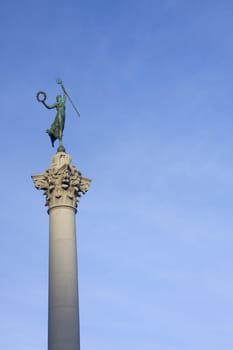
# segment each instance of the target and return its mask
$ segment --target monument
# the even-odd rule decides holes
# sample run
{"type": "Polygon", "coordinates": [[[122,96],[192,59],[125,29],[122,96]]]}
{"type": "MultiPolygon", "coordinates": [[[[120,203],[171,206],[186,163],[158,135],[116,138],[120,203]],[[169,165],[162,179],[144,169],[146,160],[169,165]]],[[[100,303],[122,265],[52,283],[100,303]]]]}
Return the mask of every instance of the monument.
{"type": "Polygon", "coordinates": [[[76,234],[75,215],[77,211],[77,206],[81,196],[87,192],[90,184],[91,180],[82,176],[81,172],[71,163],[71,156],[66,153],[62,140],[65,121],[65,104],[68,97],[76,111],[79,115],[78,111],[67,93],[61,80],[57,82],[61,85],[63,92],[63,97],[59,94],[54,105],[48,105],[45,101],[47,97],[46,92],[40,91],[37,94],[37,98],[46,108],[51,109],[56,108],[57,112],[54,121],[51,126],[47,131],[53,145],[58,138],[59,144],[56,154],[52,158],[51,166],[41,174],[35,175],[31,175],[36,188],[44,191],[43,194],[46,198],[45,204],[48,208],[49,220],[49,283],[48,306],[48,350],[80,350],[79,306],[78,293],[77,257],[76,234]]]}

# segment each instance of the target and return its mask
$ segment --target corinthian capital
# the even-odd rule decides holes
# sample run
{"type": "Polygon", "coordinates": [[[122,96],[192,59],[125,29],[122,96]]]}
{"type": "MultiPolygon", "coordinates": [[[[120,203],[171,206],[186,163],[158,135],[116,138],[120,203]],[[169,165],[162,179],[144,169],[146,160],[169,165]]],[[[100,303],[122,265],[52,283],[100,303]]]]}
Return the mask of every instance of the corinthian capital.
{"type": "Polygon", "coordinates": [[[59,152],[53,156],[52,160],[51,167],[44,172],[43,174],[33,175],[32,176],[33,181],[36,188],[44,191],[43,193],[46,197],[46,201],[45,205],[50,209],[57,206],[69,206],[75,209],[77,208],[77,204],[82,194],[85,194],[88,190],[91,180],[82,176],[81,172],[77,170],[75,166],[71,164],[71,157],[67,154],[63,152],[59,152]]]}

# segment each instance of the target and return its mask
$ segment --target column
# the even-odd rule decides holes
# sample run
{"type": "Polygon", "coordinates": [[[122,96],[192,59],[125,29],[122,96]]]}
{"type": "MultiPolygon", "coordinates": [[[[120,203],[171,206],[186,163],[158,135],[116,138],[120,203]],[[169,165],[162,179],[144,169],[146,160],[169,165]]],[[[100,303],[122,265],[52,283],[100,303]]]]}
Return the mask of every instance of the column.
{"type": "Polygon", "coordinates": [[[48,326],[48,350],[80,350],[79,312],[78,299],[77,257],[75,217],[77,209],[77,204],[80,198],[88,189],[91,180],[83,177],[80,172],[71,163],[71,157],[67,154],[63,152],[58,152],[52,159],[51,167],[42,174],[32,176],[36,188],[43,191],[46,198],[46,206],[48,206],[49,220],[49,271],[48,326]]]}

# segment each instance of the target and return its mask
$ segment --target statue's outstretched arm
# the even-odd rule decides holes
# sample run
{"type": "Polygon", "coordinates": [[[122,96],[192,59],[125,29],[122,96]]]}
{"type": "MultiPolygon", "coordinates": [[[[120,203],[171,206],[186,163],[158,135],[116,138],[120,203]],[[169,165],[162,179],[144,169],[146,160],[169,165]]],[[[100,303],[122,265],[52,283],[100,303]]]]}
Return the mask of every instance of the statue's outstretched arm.
{"type": "Polygon", "coordinates": [[[63,101],[65,104],[67,97],[67,93],[63,84],[62,85],[62,81],[60,81],[59,84],[60,84],[63,91],[63,101]]]}
{"type": "Polygon", "coordinates": [[[43,105],[48,109],[51,109],[56,108],[57,104],[56,103],[52,105],[51,106],[47,105],[45,101],[42,101],[43,105]]]}
{"type": "Polygon", "coordinates": [[[64,91],[63,99],[64,103],[66,103],[67,97],[66,91],[64,91]]]}

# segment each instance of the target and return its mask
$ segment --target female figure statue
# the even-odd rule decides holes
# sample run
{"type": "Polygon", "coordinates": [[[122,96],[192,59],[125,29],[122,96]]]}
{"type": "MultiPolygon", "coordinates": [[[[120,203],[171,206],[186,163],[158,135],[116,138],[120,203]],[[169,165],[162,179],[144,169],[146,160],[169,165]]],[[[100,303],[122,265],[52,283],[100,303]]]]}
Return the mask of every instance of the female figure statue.
{"type": "Polygon", "coordinates": [[[67,96],[76,113],[80,116],[80,114],[70,97],[65,89],[65,88],[61,79],[57,79],[57,82],[61,87],[63,91],[63,99],[61,95],[56,96],[56,101],[57,102],[52,105],[48,105],[45,101],[47,97],[46,93],[43,91],[39,91],[36,96],[37,100],[42,103],[47,109],[51,109],[56,108],[57,112],[54,121],[51,126],[49,130],[48,128],[46,131],[50,137],[52,145],[52,147],[54,147],[54,143],[58,138],[59,142],[58,152],[65,152],[65,149],[62,143],[63,132],[65,123],[65,105],[67,96]]]}
{"type": "Polygon", "coordinates": [[[48,105],[45,101],[47,96],[46,96],[45,92],[41,91],[37,93],[37,99],[38,101],[43,103],[43,104],[47,109],[51,109],[56,108],[57,112],[57,113],[53,122],[50,128],[46,130],[46,131],[50,137],[52,145],[52,147],[54,147],[54,143],[58,138],[59,142],[59,148],[64,146],[62,144],[62,139],[65,122],[65,108],[66,98],[67,96],[65,90],[64,92],[63,99],[61,95],[56,96],[56,101],[57,102],[52,105],[48,105]],[[43,99],[41,99],[40,95],[43,95],[43,99]]]}

